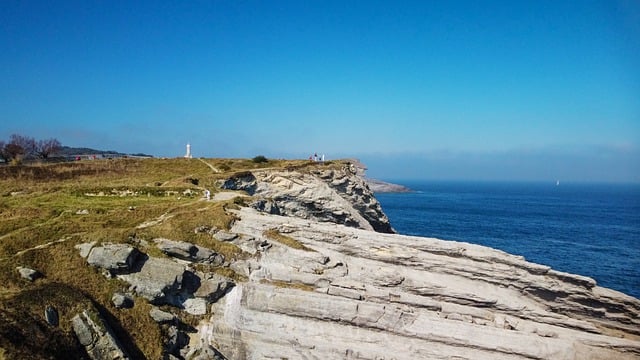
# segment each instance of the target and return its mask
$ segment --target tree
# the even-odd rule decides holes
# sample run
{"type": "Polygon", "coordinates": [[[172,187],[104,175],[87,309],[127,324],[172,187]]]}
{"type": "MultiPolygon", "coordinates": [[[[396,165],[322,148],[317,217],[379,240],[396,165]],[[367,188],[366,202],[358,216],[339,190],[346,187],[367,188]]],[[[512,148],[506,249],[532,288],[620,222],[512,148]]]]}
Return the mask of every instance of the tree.
{"type": "Polygon", "coordinates": [[[21,160],[25,153],[24,149],[19,145],[13,143],[9,143],[4,146],[3,157],[9,162],[14,161],[14,160],[19,162],[21,160]]]}
{"type": "Polygon", "coordinates": [[[34,138],[29,137],[17,134],[12,134],[10,138],[10,143],[4,147],[10,147],[10,153],[14,155],[11,159],[17,159],[18,156],[23,157],[28,157],[34,154],[36,150],[36,142],[34,138]]]}
{"type": "Polygon", "coordinates": [[[5,141],[0,140],[0,160],[1,158],[4,162],[8,162],[9,160],[6,155],[5,152],[5,148],[6,144],[5,141]]]}
{"type": "Polygon", "coordinates": [[[43,159],[47,159],[49,156],[58,152],[61,150],[61,144],[58,140],[54,138],[43,140],[39,140],[36,144],[35,149],[35,153],[39,158],[43,159]]]}

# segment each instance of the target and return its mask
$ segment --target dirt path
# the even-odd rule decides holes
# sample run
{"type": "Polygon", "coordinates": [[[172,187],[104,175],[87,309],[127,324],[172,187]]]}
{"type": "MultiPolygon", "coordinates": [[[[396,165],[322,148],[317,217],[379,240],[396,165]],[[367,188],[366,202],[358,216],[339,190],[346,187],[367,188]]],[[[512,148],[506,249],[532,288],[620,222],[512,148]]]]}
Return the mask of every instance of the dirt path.
{"type": "Polygon", "coordinates": [[[214,173],[220,173],[221,171],[215,167],[204,160],[199,158],[197,159],[202,162],[208,166],[214,173]]]}
{"type": "Polygon", "coordinates": [[[29,248],[21,250],[11,255],[1,258],[0,260],[7,260],[13,257],[16,257],[24,254],[28,252],[40,249],[43,249],[52,246],[56,244],[65,242],[71,239],[75,236],[80,235],[85,233],[83,232],[78,232],[80,233],[75,233],[67,235],[63,238],[46,243],[34,246],[34,247],[29,248]]]}
{"type": "Polygon", "coordinates": [[[24,254],[30,251],[46,248],[56,244],[65,242],[69,240],[74,236],[82,234],[83,233],[76,233],[68,235],[66,237],[53,241],[43,244],[38,245],[31,248],[28,248],[17,252],[12,256],[19,256],[24,254]]]}

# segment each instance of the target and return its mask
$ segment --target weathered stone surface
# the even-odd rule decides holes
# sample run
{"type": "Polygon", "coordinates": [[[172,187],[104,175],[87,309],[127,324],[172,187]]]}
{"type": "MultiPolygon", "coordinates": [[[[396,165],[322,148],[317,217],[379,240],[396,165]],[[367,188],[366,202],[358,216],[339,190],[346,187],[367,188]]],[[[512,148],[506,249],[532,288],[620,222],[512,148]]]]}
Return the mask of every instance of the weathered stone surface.
{"type": "Polygon", "coordinates": [[[39,271],[29,268],[25,267],[17,267],[16,270],[20,273],[21,277],[29,281],[34,281],[39,278],[43,276],[42,275],[39,271]]]}
{"type": "Polygon", "coordinates": [[[78,249],[82,258],[87,258],[92,248],[95,246],[96,242],[94,241],[95,242],[85,243],[79,244],[74,247],[78,249]]]}
{"type": "Polygon", "coordinates": [[[194,233],[210,233],[210,234],[215,232],[218,230],[214,225],[213,227],[208,225],[199,225],[201,226],[197,226],[194,230],[194,233]]]}
{"type": "Polygon", "coordinates": [[[130,294],[122,293],[115,293],[112,297],[112,302],[116,308],[129,308],[133,307],[134,303],[134,299],[133,298],[130,294]]]}
{"type": "Polygon", "coordinates": [[[108,324],[104,321],[100,315],[94,312],[91,315],[89,310],[86,310],[81,313],[73,317],[72,322],[73,329],[79,341],[85,348],[87,353],[92,360],[102,360],[106,359],[121,360],[130,359],[117,340],[108,324]]]}
{"type": "Polygon", "coordinates": [[[194,296],[205,299],[209,302],[214,302],[223,296],[235,285],[232,280],[223,276],[214,274],[198,274],[202,276],[200,287],[194,292],[194,296]]]}
{"type": "Polygon", "coordinates": [[[193,352],[193,355],[189,356],[183,356],[187,359],[194,360],[227,360],[227,358],[216,349],[212,346],[206,345],[200,349],[199,348],[197,352],[193,352]]]}
{"type": "Polygon", "coordinates": [[[259,211],[275,215],[281,215],[280,209],[279,209],[277,204],[273,201],[268,199],[258,199],[249,205],[259,211]]]}
{"type": "Polygon", "coordinates": [[[402,185],[390,183],[383,181],[377,179],[365,178],[365,180],[368,186],[373,193],[402,193],[411,192],[412,190],[402,185]]]}
{"type": "Polygon", "coordinates": [[[169,354],[176,355],[180,355],[180,349],[184,347],[189,343],[189,339],[187,335],[183,332],[179,330],[177,326],[173,325],[167,328],[166,333],[165,351],[169,354]]]}
{"type": "Polygon", "coordinates": [[[221,189],[234,190],[241,190],[245,191],[250,195],[254,195],[257,185],[255,175],[249,172],[244,173],[236,174],[228,179],[224,180],[221,185],[221,189]]]}
{"type": "Polygon", "coordinates": [[[257,258],[236,263],[233,268],[248,273],[249,282],[237,284],[212,306],[210,321],[200,324],[198,336],[206,343],[214,344],[227,358],[297,358],[302,353],[309,358],[340,359],[351,357],[368,359],[392,357],[398,359],[449,358],[472,359],[638,359],[640,355],[640,300],[598,286],[589,278],[556,272],[545,266],[529,263],[521,257],[476,245],[432,239],[380,233],[292,217],[288,218],[260,213],[250,208],[242,208],[231,231],[261,240],[265,229],[280,229],[315,252],[295,250],[276,242],[257,258]]]}
{"type": "Polygon", "coordinates": [[[210,249],[186,242],[160,238],[154,240],[158,248],[164,253],[170,256],[185,260],[220,266],[224,261],[224,257],[210,249]]]}
{"type": "Polygon", "coordinates": [[[179,306],[182,301],[181,293],[190,287],[198,287],[191,282],[197,281],[188,275],[192,273],[185,270],[185,266],[177,263],[169,259],[149,257],[141,262],[139,271],[118,275],[118,277],[131,285],[130,289],[140,296],[145,298],[154,304],[173,304],[179,306]]]}
{"type": "Polygon", "coordinates": [[[59,325],[59,316],[58,312],[56,308],[50,305],[47,305],[44,312],[45,316],[45,319],[48,324],[55,327],[59,325]]]}
{"type": "Polygon", "coordinates": [[[254,199],[251,206],[266,213],[309,219],[324,222],[329,222],[381,232],[394,233],[389,221],[378,202],[364,180],[349,170],[316,170],[311,174],[294,171],[272,170],[256,171],[228,179],[224,184],[225,188],[236,190],[246,190],[254,199]]]}
{"type": "Polygon", "coordinates": [[[183,303],[184,311],[190,314],[195,315],[205,315],[207,312],[207,307],[208,303],[206,299],[202,298],[188,298],[183,303]]]}
{"type": "Polygon", "coordinates": [[[102,268],[114,274],[127,272],[132,270],[134,264],[137,260],[139,253],[139,251],[135,248],[126,244],[104,244],[101,246],[93,247],[87,257],[87,261],[90,265],[102,268]]]}
{"type": "Polygon", "coordinates": [[[155,322],[160,323],[170,323],[175,322],[176,318],[172,313],[167,312],[163,311],[156,307],[152,307],[152,308],[149,313],[149,314],[155,322]]]}
{"type": "Polygon", "coordinates": [[[214,234],[214,238],[221,241],[231,241],[239,237],[238,236],[238,235],[234,233],[232,233],[225,231],[219,231],[214,234]]]}

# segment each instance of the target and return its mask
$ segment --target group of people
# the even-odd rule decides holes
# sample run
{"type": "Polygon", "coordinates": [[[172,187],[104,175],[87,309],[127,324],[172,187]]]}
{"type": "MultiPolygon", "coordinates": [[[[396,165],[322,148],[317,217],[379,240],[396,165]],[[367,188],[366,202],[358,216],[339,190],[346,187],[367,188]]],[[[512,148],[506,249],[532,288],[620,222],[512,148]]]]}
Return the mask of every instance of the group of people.
{"type": "Polygon", "coordinates": [[[323,162],[325,161],[325,155],[323,154],[319,157],[317,153],[314,153],[313,155],[309,157],[310,162],[311,161],[318,162],[318,161],[323,162]]]}

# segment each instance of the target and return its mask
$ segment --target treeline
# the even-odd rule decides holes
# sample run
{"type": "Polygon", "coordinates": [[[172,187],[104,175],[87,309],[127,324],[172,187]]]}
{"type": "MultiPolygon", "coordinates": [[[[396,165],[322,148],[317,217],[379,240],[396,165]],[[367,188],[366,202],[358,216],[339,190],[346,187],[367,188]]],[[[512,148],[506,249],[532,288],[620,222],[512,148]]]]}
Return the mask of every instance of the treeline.
{"type": "Polygon", "coordinates": [[[40,140],[33,139],[35,138],[17,134],[12,134],[8,141],[0,140],[0,157],[4,162],[16,164],[28,159],[40,159],[45,160],[60,151],[62,147],[61,143],[57,139],[53,138],[40,140]]]}

